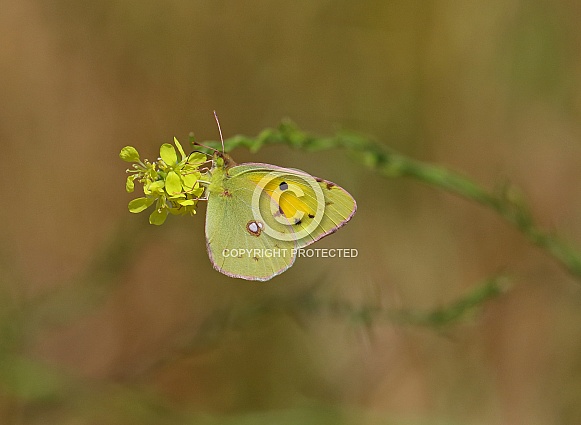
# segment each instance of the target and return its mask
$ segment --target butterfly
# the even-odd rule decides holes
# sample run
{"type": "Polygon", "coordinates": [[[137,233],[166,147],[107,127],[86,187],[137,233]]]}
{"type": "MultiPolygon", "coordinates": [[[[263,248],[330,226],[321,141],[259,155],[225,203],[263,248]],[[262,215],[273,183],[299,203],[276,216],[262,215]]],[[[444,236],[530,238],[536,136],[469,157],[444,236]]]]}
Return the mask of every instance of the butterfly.
{"type": "MultiPolygon", "coordinates": [[[[209,173],[209,183],[206,190],[207,204],[205,229],[207,251],[214,269],[228,276],[247,280],[266,281],[282,273],[292,266],[303,248],[338,230],[354,216],[357,208],[355,199],[345,190],[334,183],[312,176],[304,171],[261,163],[247,163],[237,164],[223,151],[215,151],[209,173]]],[[[223,143],[221,129],[216,115],[221,138],[223,143]]]]}
{"type": "MultiPolygon", "coordinates": [[[[134,146],[124,146],[119,155],[123,161],[133,163],[132,169],[127,169],[126,192],[133,193],[136,182],[142,184],[144,196],[129,201],[128,208],[131,213],[139,213],[155,205],[155,209],[149,216],[149,224],[162,225],[169,215],[195,215],[198,201],[207,201],[205,232],[208,255],[214,268],[225,275],[250,280],[266,281],[287,270],[304,251],[305,247],[334,232],[348,222],[356,212],[356,202],[348,192],[332,182],[318,178],[300,170],[259,163],[236,164],[225,152],[221,128],[215,111],[223,151],[198,144],[192,140],[193,144],[214,151],[213,155],[196,150],[187,156],[178,140],[174,137],[175,148],[167,142],[161,145],[159,158],[153,162],[142,160],[134,146]]],[[[328,250],[326,256],[345,256],[344,251],[328,250]]]]}

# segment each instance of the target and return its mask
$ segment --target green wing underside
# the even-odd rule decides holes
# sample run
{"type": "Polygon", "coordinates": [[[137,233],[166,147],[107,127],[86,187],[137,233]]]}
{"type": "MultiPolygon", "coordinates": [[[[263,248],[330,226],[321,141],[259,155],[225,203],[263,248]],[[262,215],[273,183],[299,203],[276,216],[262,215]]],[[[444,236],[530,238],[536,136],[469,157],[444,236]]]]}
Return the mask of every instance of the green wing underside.
{"type": "MultiPolygon", "coordinates": [[[[242,164],[228,170],[228,175],[216,186],[221,188],[210,193],[207,208],[206,225],[207,249],[214,268],[227,275],[250,280],[267,280],[283,272],[293,264],[297,249],[304,247],[335,231],[352,217],[356,209],[355,201],[346,191],[330,182],[315,178],[302,171],[282,168],[265,164],[242,164]],[[258,181],[273,171],[280,172],[287,183],[295,182],[307,187],[306,183],[317,185],[322,189],[325,205],[323,215],[317,215],[318,225],[309,226],[314,218],[304,213],[300,221],[286,219],[283,215],[276,220],[269,212],[279,208],[274,199],[264,194],[258,198],[258,204],[254,206],[253,197],[258,181]],[[249,230],[249,225],[255,222],[257,216],[264,221],[264,225],[276,232],[283,237],[272,236],[263,230],[254,233],[249,230]],[[306,236],[298,238],[302,231],[311,228],[306,236]]],[[[317,200],[312,190],[306,190],[301,200],[314,211],[317,207],[317,200]]]]}
{"type": "Polygon", "coordinates": [[[253,209],[251,203],[253,187],[248,186],[232,188],[227,180],[226,188],[231,196],[216,195],[212,194],[208,200],[206,224],[206,240],[208,253],[215,269],[229,276],[253,280],[267,280],[281,273],[290,267],[294,262],[295,256],[293,252],[297,245],[295,241],[281,241],[268,237],[263,232],[256,236],[250,233],[247,227],[249,223],[254,221],[253,209]]]}

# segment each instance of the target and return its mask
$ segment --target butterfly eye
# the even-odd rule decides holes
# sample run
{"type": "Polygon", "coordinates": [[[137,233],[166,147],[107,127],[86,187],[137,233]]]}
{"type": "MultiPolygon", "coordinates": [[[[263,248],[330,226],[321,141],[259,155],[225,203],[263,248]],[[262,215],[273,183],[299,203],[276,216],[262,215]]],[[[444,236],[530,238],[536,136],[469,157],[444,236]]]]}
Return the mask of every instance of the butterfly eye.
{"type": "Polygon", "coordinates": [[[284,191],[288,190],[288,186],[289,187],[287,183],[285,182],[281,182],[279,186],[279,189],[282,191],[284,191]]]}

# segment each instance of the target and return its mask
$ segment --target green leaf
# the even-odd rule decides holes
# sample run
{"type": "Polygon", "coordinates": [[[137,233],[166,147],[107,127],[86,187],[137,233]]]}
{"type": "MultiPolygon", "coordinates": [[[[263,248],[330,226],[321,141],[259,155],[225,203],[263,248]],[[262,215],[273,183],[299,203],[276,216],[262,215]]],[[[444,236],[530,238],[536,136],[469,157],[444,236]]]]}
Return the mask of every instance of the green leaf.
{"type": "Polygon", "coordinates": [[[204,154],[200,152],[192,152],[189,156],[187,162],[188,164],[195,165],[199,165],[207,161],[208,159],[207,155],[204,154]]]}
{"type": "Polygon", "coordinates": [[[184,151],[181,145],[177,139],[178,138],[174,137],[174,142],[180,153],[181,158],[180,159],[180,160],[187,157],[186,156],[184,151]]]}
{"type": "Polygon", "coordinates": [[[182,191],[182,185],[181,180],[177,173],[171,170],[167,175],[165,182],[165,188],[166,192],[170,195],[174,195],[182,191]]]}
{"type": "Polygon", "coordinates": [[[164,180],[158,180],[156,181],[144,186],[144,191],[146,194],[155,193],[160,193],[163,189],[165,184],[164,180]]]}
{"type": "Polygon", "coordinates": [[[198,185],[195,189],[192,190],[192,195],[197,197],[201,196],[204,192],[205,191],[205,187],[201,186],[198,185]]]}
{"type": "Polygon", "coordinates": [[[134,213],[138,213],[143,211],[149,207],[154,201],[154,199],[152,198],[148,198],[140,197],[142,198],[137,198],[129,202],[128,207],[130,212],[134,213]]]}
{"type": "Polygon", "coordinates": [[[171,200],[175,200],[183,198],[184,199],[186,198],[186,194],[182,192],[167,197],[171,200]]]}
{"type": "Polygon", "coordinates": [[[138,175],[134,174],[128,176],[126,182],[126,190],[128,193],[132,193],[134,190],[134,181],[137,176],[138,175]]]}
{"type": "Polygon", "coordinates": [[[160,148],[160,155],[162,159],[167,165],[171,166],[175,165],[178,161],[176,152],[174,147],[170,144],[164,143],[160,148]]]}
{"type": "Polygon", "coordinates": [[[192,206],[196,204],[196,201],[192,199],[189,199],[185,200],[181,200],[177,201],[178,203],[179,204],[183,206],[192,206]]]}
{"type": "Polygon", "coordinates": [[[140,158],[138,152],[134,147],[130,146],[123,147],[119,155],[121,159],[127,162],[139,162],[140,158]]]}
{"type": "Polygon", "coordinates": [[[168,208],[160,208],[162,209],[157,209],[153,211],[149,217],[149,220],[150,224],[157,225],[162,225],[165,221],[168,215],[168,208]]]}
{"type": "Polygon", "coordinates": [[[190,173],[192,174],[188,174],[182,175],[183,185],[184,189],[187,191],[191,191],[194,187],[196,184],[198,180],[198,175],[195,173],[190,173]]]}

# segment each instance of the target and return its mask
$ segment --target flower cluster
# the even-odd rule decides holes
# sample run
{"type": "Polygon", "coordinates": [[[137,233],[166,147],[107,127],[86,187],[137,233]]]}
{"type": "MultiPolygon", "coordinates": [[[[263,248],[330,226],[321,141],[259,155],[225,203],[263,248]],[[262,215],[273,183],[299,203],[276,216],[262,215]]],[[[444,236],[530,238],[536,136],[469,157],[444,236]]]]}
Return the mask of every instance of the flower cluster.
{"type": "Polygon", "coordinates": [[[147,160],[142,161],[135,147],[127,146],[122,149],[119,156],[124,161],[133,163],[133,169],[127,169],[128,175],[126,182],[126,190],[130,193],[134,191],[136,181],[142,184],[145,197],[136,198],[129,202],[129,211],[133,213],[140,213],[155,203],[155,210],[149,215],[149,223],[159,225],[164,223],[169,213],[176,215],[194,214],[197,203],[204,193],[205,187],[200,184],[205,171],[200,167],[208,162],[208,158],[204,153],[196,152],[186,155],[178,140],[174,138],[178,153],[172,144],[163,144],[160,149],[160,158],[155,162],[151,163],[147,160]]]}

